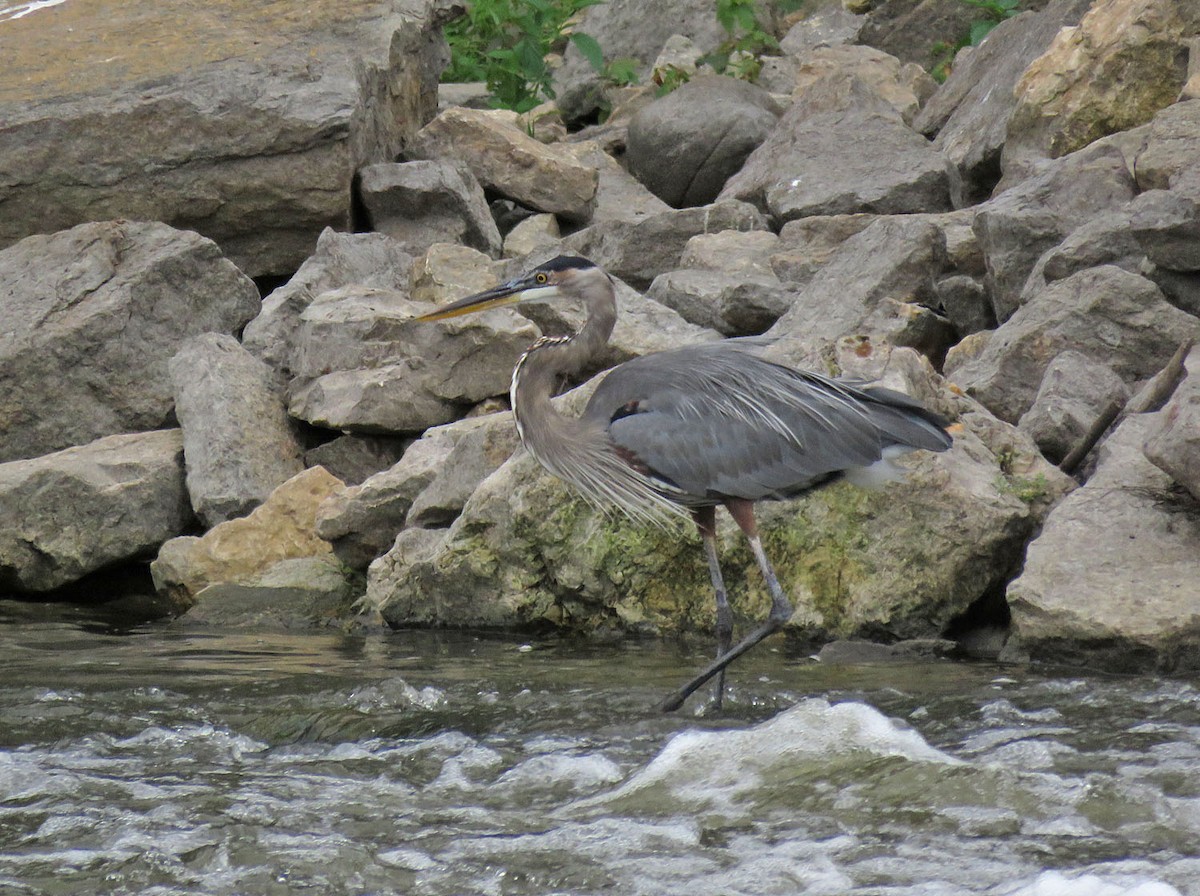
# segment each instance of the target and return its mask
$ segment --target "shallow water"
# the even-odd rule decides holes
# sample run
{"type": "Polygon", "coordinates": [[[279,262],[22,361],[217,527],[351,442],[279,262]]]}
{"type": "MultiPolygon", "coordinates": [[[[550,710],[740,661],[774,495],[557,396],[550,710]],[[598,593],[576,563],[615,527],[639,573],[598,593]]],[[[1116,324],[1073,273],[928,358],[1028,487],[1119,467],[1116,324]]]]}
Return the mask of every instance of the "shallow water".
{"type": "Polygon", "coordinates": [[[164,624],[117,635],[81,622],[25,620],[0,626],[0,893],[23,894],[716,894],[1200,894],[1200,681],[1051,675],[989,665],[940,663],[831,668],[768,647],[733,667],[725,711],[700,718],[696,698],[681,714],[660,715],[653,704],[706,658],[660,643],[590,646],[417,633],[373,634],[211,632],[164,624]]]}

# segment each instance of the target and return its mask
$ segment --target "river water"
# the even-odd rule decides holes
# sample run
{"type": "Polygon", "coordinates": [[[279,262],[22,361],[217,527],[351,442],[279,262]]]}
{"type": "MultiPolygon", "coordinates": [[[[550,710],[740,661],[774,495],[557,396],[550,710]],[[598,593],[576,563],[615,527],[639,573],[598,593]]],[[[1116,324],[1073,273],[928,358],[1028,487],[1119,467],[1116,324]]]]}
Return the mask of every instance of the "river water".
{"type": "Polygon", "coordinates": [[[1160,896],[1200,893],[1200,680],[1093,676],[945,662],[831,668],[768,644],[732,667],[727,705],[719,715],[701,716],[696,697],[681,714],[659,715],[653,705],[706,658],[692,649],[656,643],[577,645],[424,633],[215,632],[162,623],[118,633],[85,620],[10,618],[0,609],[0,891],[4,894],[582,894],[996,894],[1000,896],[1160,896]]]}

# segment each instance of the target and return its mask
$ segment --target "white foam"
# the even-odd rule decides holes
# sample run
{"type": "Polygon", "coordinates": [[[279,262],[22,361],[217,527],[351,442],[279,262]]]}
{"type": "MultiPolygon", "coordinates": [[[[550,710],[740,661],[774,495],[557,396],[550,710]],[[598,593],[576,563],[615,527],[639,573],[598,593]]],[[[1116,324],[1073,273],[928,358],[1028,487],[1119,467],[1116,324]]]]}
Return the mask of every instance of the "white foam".
{"type": "Polygon", "coordinates": [[[1018,884],[1015,889],[1007,887],[992,891],[997,896],[1182,896],[1177,889],[1166,883],[1150,880],[1131,881],[1106,879],[1094,874],[1069,876],[1057,871],[1047,871],[1038,875],[1034,881],[1018,884]]]}

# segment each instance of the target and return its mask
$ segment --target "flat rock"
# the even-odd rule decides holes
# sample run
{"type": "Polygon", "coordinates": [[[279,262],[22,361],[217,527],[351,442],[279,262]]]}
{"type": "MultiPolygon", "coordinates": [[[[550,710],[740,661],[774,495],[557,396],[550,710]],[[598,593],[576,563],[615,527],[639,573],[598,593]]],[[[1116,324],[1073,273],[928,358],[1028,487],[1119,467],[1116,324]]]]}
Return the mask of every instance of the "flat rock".
{"type": "Polygon", "coordinates": [[[502,244],[501,236],[489,209],[483,190],[469,169],[463,164],[447,160],[424,160],[404,163],[380,163],[367,166],[359,172],[359,193],[372,230],[384,233],[402,243],[413,255],[419,255],[435,242],[460,243],[493,256],[498,255],[502,244]]]}
{"type": "Polygon", "coordinates": [[[266,501],[247,516],[219,524],[201,537],[184,536],[164,542],[150,568],[156,589],[182,611],[190,608],[200,590],[214,583],[250,583],[276,563],[291,559],[333,557],[330,545],[315,533],[316,511],[323,501],[344,488],[343,484],[319,466],[304,471],[277,488],[266,501]]]}
{"type": "Polygon", "coordinates": [[[117,433],[155,429],[170,424],[174,401],[167,363],[187,338],[205,332],[235,333],[257,312],[259,301],[255,284],[226,259],[212,240],[162,224],[119,221],[85,224],[60,233],[32,236],[0,252],[0,377],[0,420],[4,420],[4,437],[0,442],[0,461],[31,457],[117,433]]]}
{"type": "Polygon", "coordinates": [[[346,229],[352,224],[351,178],[367,162],[392,160],[435,111],[438,76],[445,48],[438,29],[449,8],[439,0],[278,2],[265,6],[173,0],[156,4],[153,16],[138,8],[84,0],[38,9],[36,15],[7,19],[0,83],[0,168],[5,174],[5,196],[0,202],[0,247],[26,236],[102,219],[158,220],[211,237],[241,269],[254,276],[290,274],[304,259],[324,226],[346,229]]]}
{"type": "Polygon", "coordinates": [[[1129,417],[1099,448],[1097,468],[1090,480],[1051,511],[1038,538],[1031,542],[1022,574],[1008,586],[1007,597],[1021,645],[1034,656],[1060,660],[1087,650],[1089,662],[1108,671],[1171,668],[1181,664],[1194,669],[1200,641],[1200,578],[1196,574],[1197,547],[1200,543],[1200,519],[1193,496],[1172,491],[1172,478],[1145,458],[1141,447],[1155,425],[1151,416],[1129,417]]]}
{"type": "Polygon", "coordinates": [[[1016,421],[1031,407],[1049,364],[1062,352],[1070,349],[1106,365],[1129,385],[1158,371],[1184,339],[1200,334],[1200,320],[1170,305],[1151,281],[1112,265],[1082,271],[1048,285],[989,336],[978,355],[967,360],[947,359],[946,375],[1003,420],[1016,421]]]}
{"type": "Polygon", "coordinates": [[[183,434],[188,491],[194,511],[207,528],[250,512],[267,498],[275,488],[303,470],[301,445],[273,388],[271,373],[265,364],[249,353],[230,335],[208,333],[187,341],[170,361],[169,368],[174,388],[176,412],[183,434]]]}
{"type": "Polygon", "coordinates": [[[29,593],[50,591],[111,565],[152,555],[160,543],[181,533],[193,522],[184,483],[183,438],[178,429],[146,433],[115,435],[33,459],[0,463],[0,514],[6,522],[0,529],[0,589],[29,593]]]}
{"type": "Polygon", "coordinates": [[[542,144],[519,127],[515,114],[500,110],[478,110],[451,108],[441,113],[418,133],[407,153],[410,158],[459,160],[469,168],[483,187],[536,210],[557,214],[574,221],[583,222],[591,218],[598,180],[597,172],[560,147],[542,144]]]}

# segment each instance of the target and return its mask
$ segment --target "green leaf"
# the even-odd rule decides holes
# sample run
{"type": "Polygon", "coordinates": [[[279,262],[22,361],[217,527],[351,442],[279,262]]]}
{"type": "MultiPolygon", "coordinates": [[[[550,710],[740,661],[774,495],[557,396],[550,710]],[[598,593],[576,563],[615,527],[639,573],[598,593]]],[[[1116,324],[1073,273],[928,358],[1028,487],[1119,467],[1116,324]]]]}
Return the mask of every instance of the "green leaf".
{"type": "Polygon", "coordinates": [[[597,40],[589,35],[581,32],[574,32],[569,36],[572,42],[597,73],[603,73],[604,65],[603,52],[597,40]]]}

